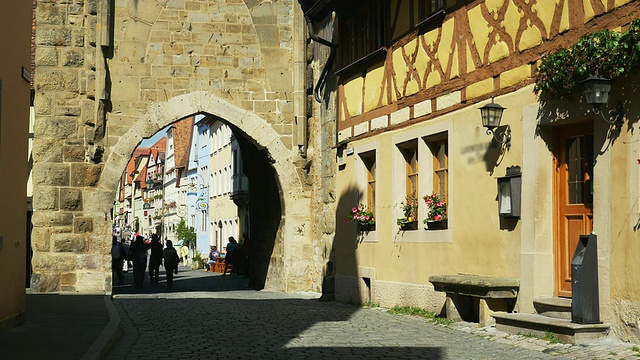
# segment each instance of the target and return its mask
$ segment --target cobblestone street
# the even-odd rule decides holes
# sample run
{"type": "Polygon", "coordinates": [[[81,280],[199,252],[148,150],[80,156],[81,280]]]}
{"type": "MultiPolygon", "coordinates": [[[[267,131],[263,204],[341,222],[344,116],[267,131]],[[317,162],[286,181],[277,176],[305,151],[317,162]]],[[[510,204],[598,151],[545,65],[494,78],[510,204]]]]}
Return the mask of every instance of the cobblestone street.
{"type": "Polygon", "coordinates": [[[317,294],[287,294],[248,290],[244,276],[224,276],[185,268],[175,280],[173,288],[168,292],[163,280],[156,288],[147,288],[137,295],[127,286],[114,288],[114,303],[122,319],[124,334],[111,353],[109,359],[361,359],[633,359],[637,358],[637,352],[631,350],[632,345],[608,341],[587,346],[574,346],[563,344],[552,344],[544,340],[521,336],[509,336],[492,328],[478,328],[470,324],[437,325],[419,317],[394,315],[381,308],[361,308],[334,302],[319,302],[317,294]]]}

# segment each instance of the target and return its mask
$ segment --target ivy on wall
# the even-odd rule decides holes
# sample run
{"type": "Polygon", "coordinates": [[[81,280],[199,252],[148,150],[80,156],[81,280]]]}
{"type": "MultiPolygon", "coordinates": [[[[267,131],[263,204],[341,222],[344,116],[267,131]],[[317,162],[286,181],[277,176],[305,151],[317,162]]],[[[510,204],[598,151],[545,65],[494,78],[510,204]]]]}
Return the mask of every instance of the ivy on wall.
{"type": "Polygon", "coordinates": [[[623,33],[607,30],[586,34],[579,39],[573,47],[561,49],[556,52],[543,57],[539,66],[534,89],[535,94],[545,93],[551,95],[570,93],[579,82],[596,73],[607,78],[613,79],[628,73],[640,63],[640,19],[636,19],[631,24],[628,30],[623,33]]]}

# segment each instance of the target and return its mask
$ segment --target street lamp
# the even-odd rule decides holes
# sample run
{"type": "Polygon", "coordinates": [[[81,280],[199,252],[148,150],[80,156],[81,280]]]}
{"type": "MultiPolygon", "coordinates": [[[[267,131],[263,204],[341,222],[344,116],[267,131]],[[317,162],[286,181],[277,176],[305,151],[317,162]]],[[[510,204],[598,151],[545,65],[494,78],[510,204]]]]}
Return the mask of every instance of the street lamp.
{"type": "Polygon", "coordinates": [[[508,151],[509,147],[510,149],[511,133],[510,127],[508,124],[506,129],[502,133],[498,134],[493,130],[499,127],[505,108],[494,102],[494,98],[493,95],[491,103],[487,104],[480,108],[482,123],[485,128],[487,128],[486,133],[488,135],[492,135],[496,141],[505,145],[508,151]]]}
{"type": "Polygon", "coordinates": [[[593,112],[596,114],[600,114],[603,120],[608,123],[616,126],[621,124],[622,120],[622,103],[618,102],[616,108],[608,111],[609,118],[607,119],[600,109],[600,106],[608,104],[611,87],[611,80],[596,73],[595,74],[580,82],[584,85],[584,93],[587,103],[593,106],[593,112]]]}
{"type": "Polygon", "coordinates": [[[154,181],[150,178],[148,178],[145,183],[146,183],[146,186],[148,190],[152,190],[154,186],[154,181]]]}

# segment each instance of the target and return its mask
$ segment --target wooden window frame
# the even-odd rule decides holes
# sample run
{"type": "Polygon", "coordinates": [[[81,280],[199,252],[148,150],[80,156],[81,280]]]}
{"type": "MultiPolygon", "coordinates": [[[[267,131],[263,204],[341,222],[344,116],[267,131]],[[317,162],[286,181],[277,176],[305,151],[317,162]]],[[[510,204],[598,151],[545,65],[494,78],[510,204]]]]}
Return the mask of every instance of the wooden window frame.
{"type": "Polygon", "coordinates": [[[376,192],[376,175],[377,169],[376,154],[374,149],[370,151],[366,152],[359,155],[366,171],[366,181],[367,181],[365,193],[365,204],[369,210],[375,214],[376,192]]]}

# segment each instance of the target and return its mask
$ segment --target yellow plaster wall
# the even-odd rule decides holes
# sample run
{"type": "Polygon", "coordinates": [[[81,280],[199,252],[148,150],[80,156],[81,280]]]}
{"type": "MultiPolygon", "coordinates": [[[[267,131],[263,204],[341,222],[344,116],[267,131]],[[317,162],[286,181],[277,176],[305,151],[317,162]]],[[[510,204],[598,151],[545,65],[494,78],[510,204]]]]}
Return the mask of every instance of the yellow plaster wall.
{"type": "Polygon", "coordinates": [[[453,38],[453,31],[455,23],[453,17],[443,23],[441,29],[441,35],[437,53],[443,68],[445,70],[449,62],[452,50],[453,38]]]}
{"type": "Polygon", "coordinates": [[[507,10],[504,17],[504,20],[501,24],[507,33],[511,38],[513,42],[511,45],[514,47],[518,44],[515,43],[518,29],[520,25],[520,21],[524,14],[511,0],[508,0],[508,5],[507,10]]]}
{"type": "Polygon", "coordinates": [[[468,86],[466,92],[467,98],[474,98],[482,96],[490,93],[494,90],[493,88],[494,82],[493,78],[490,78],[474,83],[468,86]]]}
{"type": "Polygon", "coordinates": [[[527,20],[528,27],[524,30],[520,40],[520,44],[517,44],[519,50],[522,51],[535,47],[539,45],[543,42],[542,34],[539,28],[531,26],[530,20],[527,20]]]}
{"type": "Polygon", "coordinates": [[[531,75],[531,65],[527,64],[526,65],[522,65],[516,68],[506,71],[500,75],[500,87],[503,88],[511,86],[516,84],[530,77],[531,75]]]}
{"type": "MultiPolygon", "coordinates": [[[[377,237],[375,241],[356,242],[355,224],[337,222],[336,243],[355,254],[356,264],[349,263],[350,259],[346,256],[337,260],[337,270],[340,275],[355,276],[357,267],[374,267],[377,280],[411,284],[428,285],[429,275],[462,273],[519,278],[520,236],[519,225],[512,231],[501,230],[496,201],[496,177],[505,175],[506,167],[522,163],[522,146],[519,139],[515,141],[510,151],[504,153],[504,157],[498,164],[499,150],[491,147],[491,138],[481,126],[477,107],[470,107],[437,118],[433,120],[398,130],[385,132],[365,139],[354,141],[349,144],[356,152],[337,173],[337,190],[339,204],[355,204],[362,200],[354,196],[358,175],[356,169],[358,147],[377,146],[376,167],[377,171],[376,216],[377,237]],[[395,223],[395,218],[399,212],[399,199],[396,188],[399,174],[394,169],[394,161],[398,161],[396,143],[417,137],[421,140],[424,133],[443,126],[450,126],[448,134],[450,139],[449,155],[451,184],[450,191],[450,221],[452,236],[452,242],[408,242],[395,223]]],[[[522,108],[536,101],[529,88],[495,99],[497,103],[509,104],[505,119],[514,133],[514,139],[518,139],[522,130],[522,108]]],[[[432,234],[421,227],[415,239],[432,234]]],[[[421,157],[421,163],[428,161],[428,157],[421,157]]],[[[421,189],[420,196],[426,194],[427,189],[421,189]]],[[[425,215],[422,211],[419,216],[420,223],[425,215]]],[[[339,213],[338,218],[347,213],[339,213]]]]}
{"type": "Polygon", "coordinates": [[[346,95],[346,105],[350,116],[354,116],[358,115],[362,113],[363,97],[363,92],[362,88],[364,80],[362,77],[356,77],[349,81],[344,84],[344,91],[346,95]]]}
{"type": "Polygon", "coordinates": [[[26,230],[27,205],[28,147],[29,106],[30,88],[29,81],[22,78],[22,68],[30,70],[31,8],[32,4],[28,1],[4,1],[0,5],[0,52],[6,56],[0,56],[0,79],[1,83],[0,102],[0,174],[0,197],[4,205],[0,215],[0,235],[2,242],[0,249],[0,273],[2,277],[0,281],[0,333],[20,323],[24,318],[26,295],[25,289],[27,241],[25,234],[26,230]]]}
{"type": "Polygon", "coordinates": [[[364,105],[365,112],[375,109],[378,105],[382,93],[382,89],[381,84],[383,83],[384,71],[384,67],[380,66],[372,68],[374,69],[368,72],[367,73],[364,82],[365,86],[364,105]]]}

